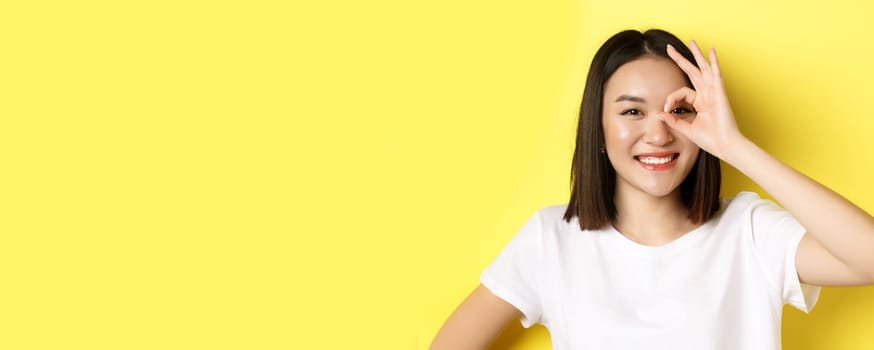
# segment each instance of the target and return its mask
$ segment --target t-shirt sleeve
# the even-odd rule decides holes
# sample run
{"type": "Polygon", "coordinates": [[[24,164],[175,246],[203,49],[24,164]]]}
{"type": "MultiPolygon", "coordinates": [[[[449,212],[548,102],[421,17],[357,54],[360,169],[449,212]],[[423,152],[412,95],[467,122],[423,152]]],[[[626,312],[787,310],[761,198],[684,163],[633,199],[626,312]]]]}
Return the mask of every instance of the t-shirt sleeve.
{"type": "Polygon", "coordinates": [[[800,283],[796,268],[796,253],[800,242],[807,230],[787,211],[778,206],[773,201],[756,198],[751,208],[751,229],[756,253],[766,275],[780,292],[784,304],[789,304],[806,313],[810,312],[818,299],[822,287],[800,283]]]}
{"type": "Polygon", "coordinates": [[[530,217],[494,260],[485,268],[480,277],[480,282],[495,295],[513,305],[522,313],[521,322],[524,327],[528,328],[535,324],[540,323],[542,311],[537,271],[541,265],[542,231],[542,223],[540,210],[530,217]]]}

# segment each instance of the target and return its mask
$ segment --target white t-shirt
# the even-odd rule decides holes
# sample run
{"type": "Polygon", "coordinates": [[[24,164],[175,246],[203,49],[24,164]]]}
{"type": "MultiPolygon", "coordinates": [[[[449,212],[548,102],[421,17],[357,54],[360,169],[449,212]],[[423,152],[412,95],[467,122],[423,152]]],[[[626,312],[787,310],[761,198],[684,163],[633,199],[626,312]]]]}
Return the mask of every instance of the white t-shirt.
{"type": "Polygon", "coordinates": [[[812,309],[819,295],[820,287],[801,284],[796,272],[795,255],[799,242],[806,231],[787,211],[751,192],[742,192],[732,199],[722,199],[721,210],[707,223],[667,244],[655,247],[639,244],[622,235],[611,226],[602,230],[581,231],[576,217],[569,223],[561,219],[568,204],[545,206],[533,215],[481,275],[480,282],[496,295],[522,311],[522,325],[527,328],[539,322],[549,330],[554,349],[671,349],[777,350],[781,348],[781,322],[783,305],[787,303],[807,313],[812,309]]]}

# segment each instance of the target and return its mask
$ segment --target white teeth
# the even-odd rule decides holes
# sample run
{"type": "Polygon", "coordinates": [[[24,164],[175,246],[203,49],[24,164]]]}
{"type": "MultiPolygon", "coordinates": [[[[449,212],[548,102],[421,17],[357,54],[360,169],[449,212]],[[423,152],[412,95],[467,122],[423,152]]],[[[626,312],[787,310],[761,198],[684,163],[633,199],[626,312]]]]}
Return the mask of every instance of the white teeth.
{"type": "Polygon", "coordinates": [[[640,161],[646,164],[664,164],[669,162],[673,159],[673,155],[669,155],[671,156],[661,157],[638,157],[639,161],[640,161]]]}

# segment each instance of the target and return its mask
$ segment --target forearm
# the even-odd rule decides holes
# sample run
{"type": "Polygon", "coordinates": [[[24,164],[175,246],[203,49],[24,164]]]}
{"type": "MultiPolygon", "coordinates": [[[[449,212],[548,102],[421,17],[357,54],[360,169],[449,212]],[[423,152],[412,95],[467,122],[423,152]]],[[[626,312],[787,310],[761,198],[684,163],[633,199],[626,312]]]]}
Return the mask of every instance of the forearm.
{"type": "Polygon", "coordinates": [[[722,158],[743,173],[759,185],[796,218],[823,247],[853,270],[861,274],[874,277],[874,218],[863,210],[831,190],[776,159],[750,141],[745,138],[734,144],[731,151],[722,158]]]}

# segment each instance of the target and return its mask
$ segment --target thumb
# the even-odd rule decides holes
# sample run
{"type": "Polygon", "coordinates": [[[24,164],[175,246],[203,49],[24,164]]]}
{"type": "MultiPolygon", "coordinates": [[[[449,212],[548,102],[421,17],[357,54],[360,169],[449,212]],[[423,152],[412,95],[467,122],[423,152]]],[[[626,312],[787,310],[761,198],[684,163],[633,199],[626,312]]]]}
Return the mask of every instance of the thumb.
{"type": "Polygon", "coordinates": [[[667,112],[658,112],[658,117],[674,130],[677,131],[686,137],[690,136],[692,125],[689,121],[682,119],[677,116],[667,112]]]}

